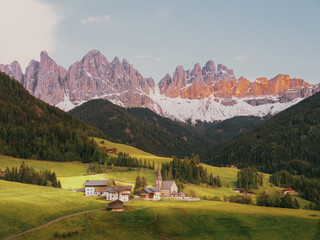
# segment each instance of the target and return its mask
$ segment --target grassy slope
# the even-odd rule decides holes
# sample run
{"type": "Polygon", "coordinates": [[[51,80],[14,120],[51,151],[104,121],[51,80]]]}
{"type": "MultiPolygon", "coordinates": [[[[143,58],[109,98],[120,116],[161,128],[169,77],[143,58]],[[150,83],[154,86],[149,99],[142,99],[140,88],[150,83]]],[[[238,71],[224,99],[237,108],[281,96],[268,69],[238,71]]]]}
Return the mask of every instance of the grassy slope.
{"type": "Polygon", "coordinates": [[[127,211],[120,213],[101,211],[85,215],[73,217],[62,221],[28,234],[17,239],[53,239],[55,232],[60,234],[77,230],[80,232],[73,239],[105,239],[107,235],[111,239],[222,239],[312,239],[320,231],[319,224],[320,214],[316,212],[300,210],[269,208],[227,203],[203,201],[199,202],[181,202],[173,201],[153,202],[139,201],[129,202],[127,211]]]}
{"type": "Polygon", "coordinates": [[[12,182],[0,180],[0,240],[4,237],[24,231],[56,218],[73,213],[92,209],[101,208],[106,206],[106,202],[96,200],[96,197],[86,197],[81,193],[77,193],[59,189],[26,184],[12,182]]]}
{"type": "Polygon", "coordinates": [[[135,183],[136,178],[138,175],[138,173],[140,177],[145,177],[147,184],[153,185],[155,184],[156,172],[157,171],[148,170],[146,171],[138,171],[120,172],[112,172],[104,174],[104,177],[108,179],[112,179],[122,181],[135,183]]]}
{"type": "Polygon", "coordinates": [[[152,154],[148,153],[134,147],[123,144],[115,143],[109,141],[98,138],[94,138],[95,141],[97,142],[99,146],[104,146],[108,148],[117,148],[119,153],[120,152],[129,153],[131,157],[134,157],[140,159],[145,159],[152,164],[152,163],[154,160],[156,167],[159,163],[160,165],[164,162],[168,162],[172,160],[171,158],[161,157],[156,156],[152,154]],[[103,143],[101,143],[102,140],[105,142],[103,143]]]}
{"type": "Polygon", "coordinates": [[[5,170],[7,166],[10,168],[14,166],[15,167],[19,168],[22,162],[24,161],[28,166],[33,167],[37,170],[41,170],[48,169],[55,172],[58,177],[68,177],[73,176],[82,175],[86,173],[88,168],[88,165],[83,164],[79,163],[74,163],[58,162],[33,160],[16,158],[0,155],[0,166],[1,170],[5,170]]]}

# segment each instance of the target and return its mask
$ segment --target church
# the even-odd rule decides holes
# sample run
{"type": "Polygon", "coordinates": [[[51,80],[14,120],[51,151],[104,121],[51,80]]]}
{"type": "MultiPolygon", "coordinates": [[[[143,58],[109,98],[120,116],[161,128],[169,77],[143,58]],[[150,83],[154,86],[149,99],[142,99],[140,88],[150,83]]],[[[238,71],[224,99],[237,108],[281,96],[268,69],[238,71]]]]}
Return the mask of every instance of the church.
{"type": "Polygon", "coordinates": [[[178,188],[175,182],[176,181],[162,181],[162,177],[160,169],[158,164],[158,166],[156,178],[156,188],[160,189],[161,198],[162,197],[178,197],[178,188]]]}

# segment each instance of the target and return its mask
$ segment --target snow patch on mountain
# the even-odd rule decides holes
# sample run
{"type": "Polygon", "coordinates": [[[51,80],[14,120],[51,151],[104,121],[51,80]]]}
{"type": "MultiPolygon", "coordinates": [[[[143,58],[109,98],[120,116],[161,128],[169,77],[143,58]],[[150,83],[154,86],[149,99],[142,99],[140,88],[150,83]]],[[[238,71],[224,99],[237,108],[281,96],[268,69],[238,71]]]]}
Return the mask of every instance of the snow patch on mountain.
{"type": "MultiPolygon", "coordinates": [[[[158,109],[158,113],[173,119],[184,122],[190,119],[194,123],[198,120],[210,122],[223,120],[237,116],[249,116],[249,115],[262,117],[269,114],[275,114],[282,111],[291,106],[300,102],[304,98],[298,98],[293,101],[284,103],[277,102],[255,106],[250,105],[245,101],[252,99],[258,99],[256,98],[234,98],[228,99],[234,103],[234,105],[228,106],[222,104],[223,99],[216,98],[212,96],[202,99],[195,99],[191,100],[178,97],[174,98],[168,97],[161,95],[158,89],[156,89],[155,93],[149,95],[161,108],[161,113],[158,109]]],[[[274,98],[274,102],[278,100],[275,96],[270,96],[270,98],[274,98]]]]}

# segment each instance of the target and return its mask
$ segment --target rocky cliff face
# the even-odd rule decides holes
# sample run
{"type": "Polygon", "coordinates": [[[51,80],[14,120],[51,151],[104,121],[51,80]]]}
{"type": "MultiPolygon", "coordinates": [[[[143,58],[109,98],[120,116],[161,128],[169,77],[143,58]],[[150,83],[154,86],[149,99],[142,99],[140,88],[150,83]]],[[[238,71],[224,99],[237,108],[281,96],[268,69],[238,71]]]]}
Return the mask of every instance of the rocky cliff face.
{"type": "Polygon", "coordinates": [[[207,121],[220,120],[241,115],[250,115],[263,116],[281,111],[320,90],[320,85],[311,85],[301,79],[291,78],[287,75],[278,75],[272,79],[258,78],[253,83],[244,77],[236,78],[232,70],[221,64],[215,65],[214,61],[209,61],[202,67],[197,62],[192,70],[186,70],[181,66],[177,66],[172,76],[168,74],[155,86],[154,79],[143,77],[125,58],[121,61],[116,57],[110,62],[98,50],[91,50],[81,60],[71,65],[68,70],[56,64],[54,60],[48,56],[47,51],[42,51],[40,55],[40,61],[31,60],[24,75],[18,62],[15,61],[9,65],[0,64],[0,69],[19,81],[32,95],[48,103],[59,107],[67,111],[82,103],[95,98],[107,99],[118,105],[125,107],[144,107],[149,108],[159,114],[183,121],[191,118],[194,121],[198,119],[207,121]]]}
{"type": "Polygon", "coordinates": [[[172,77],[168,74],[160,81],[158,85],[161,93],[168,97],[173,98],[179,97],[187,99],[202,99],[211,96],[218,98],[222,98],[226,99],[235,97],[236,98],[253,97],[274,96],[278,95],[281,96],[281,102],[290,101],[299,97],[304,98],[311,95],[312,90],[312,86],[301,79],[290,78],[288,75],[279,75],[271,79],[263,78],[259,78],[252,82],[242,76],[237,80],[233,71],[220,64],[217,67],[217,71],[215,71],[215,66],[213,61],[208,61],[202,69],[199,64],[195,64],[194,68],[190,73],[190,70],[185,71],[182,66],[177,67],[172,77]]]}

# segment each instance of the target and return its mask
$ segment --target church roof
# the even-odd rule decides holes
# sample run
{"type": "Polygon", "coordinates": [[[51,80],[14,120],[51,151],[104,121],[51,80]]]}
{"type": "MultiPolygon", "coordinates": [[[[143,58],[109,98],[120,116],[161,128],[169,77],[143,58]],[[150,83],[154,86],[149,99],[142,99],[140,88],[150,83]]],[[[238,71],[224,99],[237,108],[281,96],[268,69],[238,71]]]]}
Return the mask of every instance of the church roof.
{"type": "Polygon", "coordinates": [[[161,189],[165,190],[169,190],[174,183],[175,185],[175,182],[173,181],[163,181],[162,184],[162,188],[161,189]]]}

